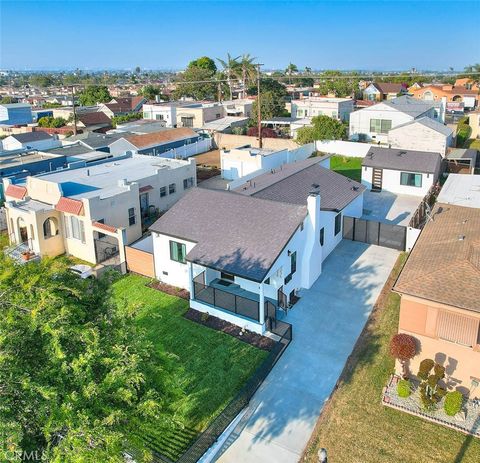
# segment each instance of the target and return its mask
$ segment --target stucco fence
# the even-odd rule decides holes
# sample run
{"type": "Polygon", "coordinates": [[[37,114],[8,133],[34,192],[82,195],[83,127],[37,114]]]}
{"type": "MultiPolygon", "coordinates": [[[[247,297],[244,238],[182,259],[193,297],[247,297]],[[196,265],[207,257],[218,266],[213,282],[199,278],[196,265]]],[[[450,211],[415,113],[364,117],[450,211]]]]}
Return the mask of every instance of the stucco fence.
{"type": "Polygon", "coordinates": [[[0,210],[0,231],[2,231],[7,230],[7,226],[6,209],[3,207],[1,207],[0,210]]]}
{"type": "Polygon", "coordinates": [[[317,140],[315,143],[316,150],[324,153],[331,154],[346,156],[351,157],[355,157],[364,158],[371,147],[379,146],[375,144],[356,142],[337,140],[317,140]]]}
{"type": "Polygon", "coordinates": [[[161,157],[176,159],[183,159],[199,154],[206,152],[212,149],[213,142],[211,138],[205,138],[193,143],[189,144],[176,148],[161,153],[161,157]]]}

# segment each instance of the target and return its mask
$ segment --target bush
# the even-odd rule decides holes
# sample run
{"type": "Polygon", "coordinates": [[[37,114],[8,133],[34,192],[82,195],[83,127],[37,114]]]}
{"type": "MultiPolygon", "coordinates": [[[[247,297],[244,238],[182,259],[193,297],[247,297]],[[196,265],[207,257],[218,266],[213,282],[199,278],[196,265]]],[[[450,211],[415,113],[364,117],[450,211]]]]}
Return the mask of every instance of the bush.
{"type": "Polygon", "coordinates": [[[398,396],[402,398],[406,398],[410,396],[411,392],[411,384],[409,380],[408,380],[403,379],[398,382],[397,387],[397,392],[398,396]]]}
{"type": "Polygon", "coordinates": [[[431,359],[425,359],[421,361],[417,375],[420,379],[425,381],[428,379],[430,371],[434,366],[435,362],[431,359]]]}
{"type": "Polygon", "coordinates": [[[401,333],[393,336],[390,343],[390,352],[393,357],[401,361],[406,361],[414,357],[416,353],[416,345],[415,338],[407,334],[401,333]]]}
{"type": "Polygon", "coordinates": [[[449,416],[453,416],[457,414],[461,409],[463,402],[463,398],[462,394],[458,391],[453,391],[447,393],[445,397],[444,407],[445,413],[449,416]]]}
{"type": "Polygon", "coordinates": [[[464,147],[470,136],[471,132],[471,128],[469,125],[468,121],[468,117],[464,117],[458,121],[457,127],[456,140],[456,146],[460,148],[464,147]]]}

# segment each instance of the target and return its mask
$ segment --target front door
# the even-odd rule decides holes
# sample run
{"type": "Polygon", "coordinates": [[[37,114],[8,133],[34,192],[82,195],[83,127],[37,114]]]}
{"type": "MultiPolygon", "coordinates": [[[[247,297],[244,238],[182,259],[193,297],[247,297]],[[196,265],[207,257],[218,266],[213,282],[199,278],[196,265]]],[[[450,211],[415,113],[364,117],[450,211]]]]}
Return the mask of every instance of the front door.
{"type": "Polygon", "coordinates": [[[141,216],[144,218],[148,216],[149,202],[148,197],[148,193],[144,193],[140,195],[140,202],[141,216]]]}
{"type": "Polygon", "coordinates": [[[383,169],[373,168],[372,171],[372,191],[375,191],[380,192],[382,189],[383,169]]]}

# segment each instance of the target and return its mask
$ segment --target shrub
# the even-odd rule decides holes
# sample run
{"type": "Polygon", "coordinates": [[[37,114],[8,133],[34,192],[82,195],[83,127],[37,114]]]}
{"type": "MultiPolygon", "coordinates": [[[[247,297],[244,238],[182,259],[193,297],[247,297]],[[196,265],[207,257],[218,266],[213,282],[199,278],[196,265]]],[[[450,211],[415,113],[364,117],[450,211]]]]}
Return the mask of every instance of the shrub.
{"type": "Polygon", "coordinates": [[[447,393],[445,397],[444,407],[445,413],[449,416],[453,416],[458,413],[461,409],[463,402],[463,398],[462,394],[458,391],[453,391],[447,393]]]}
{"type": "Polygon", "coordinates": [[[434,367],[435,363],[432,359],[425,359],[421,361],[417,375],[420,379],[426,381],[432,368],[434,367]]]}
{"type": "Polygon", "coordinates": [[[416,341],[414,337],[404,333],[400,333],[393,336],[390,343],[390,354],[401,362],[402,366],[402,375],[405,380],[408,375],[407,366],[406,362],[415,356],[416,352],[416,341]]]}
{"type": "Polygon", "coordinates": [[[398,396],[402,398],[406,398],[410,396],[411,392],[411,384],[409,380],[408,380],[403,379],[398,382],[397,387],[397,392],[398,396]]]}

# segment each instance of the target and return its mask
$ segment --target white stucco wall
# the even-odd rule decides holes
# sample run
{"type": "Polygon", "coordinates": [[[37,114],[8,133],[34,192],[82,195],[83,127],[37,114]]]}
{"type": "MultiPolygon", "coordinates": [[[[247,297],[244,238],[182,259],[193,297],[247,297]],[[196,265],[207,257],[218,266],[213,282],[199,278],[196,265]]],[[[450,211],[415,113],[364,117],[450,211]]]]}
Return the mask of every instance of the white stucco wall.
{"type": "Polygon", "coordinates": [[[371,147],[376,146],[376,144],[362,143],[357,142],[353,141],[331,140],[319,140],[315,142],[316,150],[324,153],[340,155],[344,156],[357,157],[365,157],[371,147]]]}
{"type": "MultiPolygon", "coordinates": [[[[382,190],[388,191],[394,193],[424,197],[435,182],[437,178],[437,176],[433,174],[422,173],[422,186],[418,187],[401,185],[400,182],[401,172],[409,172],[408,170],[402,171],[383,169],[382,186],[382,190]]],[[[362,167],[362,184],[371,190],[372,184],[372,167],[362,167]]]]}

